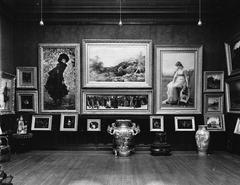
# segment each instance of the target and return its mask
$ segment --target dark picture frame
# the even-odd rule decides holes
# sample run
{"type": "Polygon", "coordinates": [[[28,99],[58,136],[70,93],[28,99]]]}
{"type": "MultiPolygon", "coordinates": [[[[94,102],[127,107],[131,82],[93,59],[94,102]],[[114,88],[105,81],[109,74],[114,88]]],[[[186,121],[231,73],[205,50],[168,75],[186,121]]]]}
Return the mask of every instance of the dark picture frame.
{"type": "Polygon", "coordinates": [[[52,127],[52,115],[32,115],[32,119],[31,130],[34,131],[51,131],[52,127]]]}
{"type": "Polygon", "coordinates": [[[238,77],[232,77],[227,80],[225,84],[226,90],[226,104],[227,112],[230,113],[240,113],[240,95],[239,97],[240,91],[240,87],[239,89],[240,83],[240,76],[236,76],[238,77]]]}
{"type": "Polygon", "coordinates": [[[223,92],[224,90],[224,71],[204,71],[204,92],[223,92]]]}
{"type": "Polygon", "coordinates": [[[101,119],[87,119],[87,131],[101,131],[101,119]]]}
{"type": "Polygon", "coordinates": [[[238,118],[235,126],[234,133],[235,134],[240,134],[240,118],[238,118]]]}
{"type": "Polygon", "coordinates": [[[35,90],[30,90],[32,91],[26,90],[19,90],[16,92],[17,104],[17,111],[22,112],[33,112],[37,113],[38,111],[38,92],[35,90]]]}
{"type": "Polygon", "coordinates": [[[175,131],[195,131],[195,117],[183,116],[185,117],[180,116],[182,117],[175,116],[177,117],[174,117],[175,123],[175,131]]]}
{"type": "Polygon", "coordinates": [[[17,83],[17,88],[23,88],[27,89],[28,88],[33,89],[37,89],[37,68],[35,67],[16,67],[17,83]]]}
{"type": "Polygon", "coordinates": [[[72,113],[73,114],[69,113],[62,113],[61,116],[60,131],[77,131],[78,127],[78,114],[72,113]]]}

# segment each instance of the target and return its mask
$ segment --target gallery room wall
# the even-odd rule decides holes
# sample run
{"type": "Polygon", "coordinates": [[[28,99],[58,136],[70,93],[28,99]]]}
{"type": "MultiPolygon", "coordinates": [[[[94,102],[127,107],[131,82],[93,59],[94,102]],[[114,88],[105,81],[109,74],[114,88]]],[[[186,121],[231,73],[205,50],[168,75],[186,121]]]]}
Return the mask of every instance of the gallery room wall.
{"type": "MultiPolygon", "coordinates": [[[[154,45],[192,45],[194,44],[203,45],[203,71],[225,71],[226,67],[223,41],[224,41],[223,33],[219,32],[221,25],[206,25],[199,27],[193,24],[191,25],[124,25],[120,27],[117,25],[67,25],[63,24],[55,25],[50,25],[46,24],[43,28],[36,23],[22,23],[18,22],[13,25],[14,34],[13,45],[13,50],[6,44],[7,53],[14,53],[8,58],[9,64],[5,61],[3,69],[9,72],[15,71],[15,67],[20,66],[38,66],[38,43],[81,43],[83,39],[151,39],[154,45]]],[[[68,148],[75,149],[84,144],[91,144],[94,146],[106,146],[112,142],[112,137],[106,132],[107,126],[117,119],[131,119],[140,126],[141,132],[136,138],[136,143],[140,146],[146,146],[152,143],[153,135],[149,130],[149,116],[145,115],[134,116],[128,115],[124,115],[120,116],[116,115],[109,116],[99,115],[87,115],[89,116],[80,115],[78,130],[76,133],[59,132],[60,122],[60,114],[53,115],[53,128],[51,132],[34,132],[34,141],[33,146],[37,149],[45,148],[49,149],[68,148]],[[102,118],[102,131],[97,133],[86,132],[86,118],[102,118]]],[[[174,115],[165,115],[165,130],[167,133],[167,140],[172,146],[174,150],[194,150],[196,149],[194,136],[196,132],[175,132],[174,127],[174,115]]],[[[213,150],[224,150],[227,143],[226,132],[212,132],[211,135],[212,136],[210,148],[213,150]]],[[[16,119],[18,115],[6,116],[2,116],[3,122],[11,124],[8,128],[15,129],[16,119]]],[[[203,123],[203,114],[198,115],[190,115],[195,117],[196,126],[203,123]]],[[[31,114],[23,114],[30,127],[31,121],[31,114]]],[[[10,42],[12,40],[11,32],[7,32],[10,42]]],[[[7,24],[6,29],[11,30],[11,26],[7,24]]]]}

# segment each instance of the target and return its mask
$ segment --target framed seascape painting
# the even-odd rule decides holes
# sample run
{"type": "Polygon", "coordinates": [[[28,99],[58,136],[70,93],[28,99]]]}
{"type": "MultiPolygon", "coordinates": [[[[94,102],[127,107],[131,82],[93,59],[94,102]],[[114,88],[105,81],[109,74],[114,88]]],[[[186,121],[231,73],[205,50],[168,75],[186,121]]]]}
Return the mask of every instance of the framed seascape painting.
{"type": "Polygon", "coordinates": [[[156,99],[156,110],[155,108],[157,114],[200,114],[202,105],[202,65],[202,46],[188,47],[161,46],[157,45],[155,48],[155,65],[156,99]]]}
{"type": "Polygon", "coordinates": [[[204,92],[223,92],[224,90],[224,71],[205,71],[204,74],[204,92]]]}
{"type": "Polygon", "coordinates": [[[21,90],[16,92],[17,106],[17,111],[33,112],[37,113],[38,111],[38,92],[36,91],[31,91],[21,90]]]}
{"type": "Polygon", "coordinates": [[[82,94],[82,113],[85,114],[151,114],[152,110],[152,91],[150,90],[138,91],[140,90],[101,90],[103,91],[95,90],[85,90],[82,94]]]}
{"type": "Polygon", "coordinates": [[[164,117],[162,116],[150,116],[150,131],[154,131],[152,132],[156,131],[159,132],[163,132],[164,130],[164,117]]]}
{"type": "Polygon", "coordinates": [[[208,94],[204,94],[204,113],[223,113],[223,108],[224,94],[216,94],[206,93],[208,94]]]}
{"type": "Polygon", "coordinates": [[[58,112],[79,112],[80,98],[79,96],[80,92],[80,48],[79,44],[39,44],[39,76],[40,92],[39,90],[40,98],[40,112],[44,113],[51,112],[51,113],[58,112]]]}
{"type": "Polygon", "coordinates": [[[240,113],[240,95],[239,97],[240,91],[240,77],[238,76],[239,77],[235,77],[228,79],[225,88],[226,86],[226,104],[227,112],[232,113],[240,113]]]}
{"type": "Polygon", "coordinates": [[[106,39],[84,39],[83,42],[83,87],[102,88],[110,87],[113,88],[148,88],[152,87],[152,40],[128,40],[106,39]]]}
{"type": "Polygon", "coordinates": [[[195,131],[195,118],[193,117],[177,117],[173,118],[175,119],[175,131],[195,131]]]}
{"type": "Polygon", "coordinates": [[[240,134],[240,118],[238,118],[236,124],[234,131],[234,134],[240,134]]]}
{"type": "Polygon", "coordinates": [[[60,127],[60,131],[77,131],[78,127],[78,114],[64,113],[62,114],[61,115],[61,120],[60,127]]]}
{"type": "Polygon", "coordinates": [[[240,34],[238,34],[234,39],[230,40],[227,42],[225,44],[226,59],[227,63],[228,75],[235,75],[240,73],[240,61],[239,63],[240,57],[240,34]]]}
{"type": "Polygon", "coordinates": [[[222,114],[207,114],[205,115],[204,116],[204,121],[206,126],[207,124],[207,130],[212,131],[225,131],[225,122],[224,115],[222,114]]]}
{"type": "Polygon", "coordinates": [[[51,131],[52,127],[52,116],[50,115],[33,115],[32,117],[32,121],[31,130],[42,131],[51,131]]]}
{"type": "Polygon", "coordinates": [[[35,67],[18,67],[16,68],[17,80],[17,88],[28,88],[37,89],[37,68],[35,67]]]}
{"type": "Polygon", "coordinates": [[[4,72],[0,71],[0,115],[7,114],[13,114],[15,113],[14,109],[15,103],[15,76],[11,74],[4,72]]]}
{"type": "Polygon", "coordinates": [[[101,131],[101,119],[87,119],[87,131],[101,131]]]}

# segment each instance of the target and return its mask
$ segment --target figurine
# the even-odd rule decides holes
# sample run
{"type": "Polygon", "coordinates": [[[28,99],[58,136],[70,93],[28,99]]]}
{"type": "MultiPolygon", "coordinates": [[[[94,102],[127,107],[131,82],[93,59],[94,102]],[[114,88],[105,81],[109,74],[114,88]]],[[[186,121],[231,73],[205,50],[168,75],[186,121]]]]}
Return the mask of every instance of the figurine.
{"type": "Polygon", "coordinates": [[[20,116],[19,120],[18,118],[18,123],[17,134],[27,134],[27,125],[24,125],[24,121],[22,116],[20,116]]]}

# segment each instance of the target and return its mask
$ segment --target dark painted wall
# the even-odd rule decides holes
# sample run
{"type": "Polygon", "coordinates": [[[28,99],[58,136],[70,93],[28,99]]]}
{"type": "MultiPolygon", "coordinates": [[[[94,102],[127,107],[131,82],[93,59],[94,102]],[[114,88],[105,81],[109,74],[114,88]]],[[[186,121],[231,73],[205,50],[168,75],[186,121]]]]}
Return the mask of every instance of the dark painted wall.
{"type": "Polygon", "coordinates": [[[1,41],[0,48],[0,69],[5,72],[7,72],[13,74],[15,73],[13,57],[13,25],[12,21],[7,18],[3,15],[0,15],[0,25],[1,23],[0,30],[0,43],[1,41]]]}
{"type": "MultiPolygon", "coordinates": [[[[204,46],[203,53],[203,70],[225,70],[225,58],[223,40],[221,31],[221,27],[215,25],[199,27],[195,25],[125,25],[121,28],[113,25],[90,25],[86,26],[74,25],[47,25],[41,28],[37,24],[33,25],[19,23],[14,26],[14,67],[19,66],[38,66],[38,43],[81,43],[83,39],[151,39],[153,42],[153,46],[157,44],[168,45],[182,45],[201,44],[204,46]]],[[[60,115],[54,115],[53,120],[53,131],[49,132],[34,132],[34,147],[38,149],[43,148],[52,149],[56,148],[75,149],[79,146],[85,144],[92,144],[92,146],[106,146],[111,143],[112,139],[106,132],[106,127],[116,119],[121,118],[127,118],[131,119],[139,125],[141,129],[141,133],[136,138],[136,143],[140,146],[145,146],[152,143],[153,134],[149,132],[149,116],[130,116],[126,115],[120,116],[80,116],[79,123],[79,131],[75,133],[59,132],[60,119],[60,115]],[[102,132],[96,133],[86,132],[86,118],[102,118],[102,132]]],[[[174,150],[194,150],[196,149],[194,136],[196,132],[174,132],[174,115],[165,115],[165,129],[167,133],[168,142],[172,145],[174,150]]],[[[211,135],[212,138],[210,148],[213,150],[221,150],[225,149],[227,139],[225,132],[212,132],[211,135]]],[[[16,115],[12,116],[2,116],[2,121],[7,128],[16,129],[16,115]]],[[[196,125],[203,124],[203,115],[194,115],[196,120],[196,125]]],[[[30,125],[31,119],[31,115],[26,114],[25,118],[30,125]]]]}

